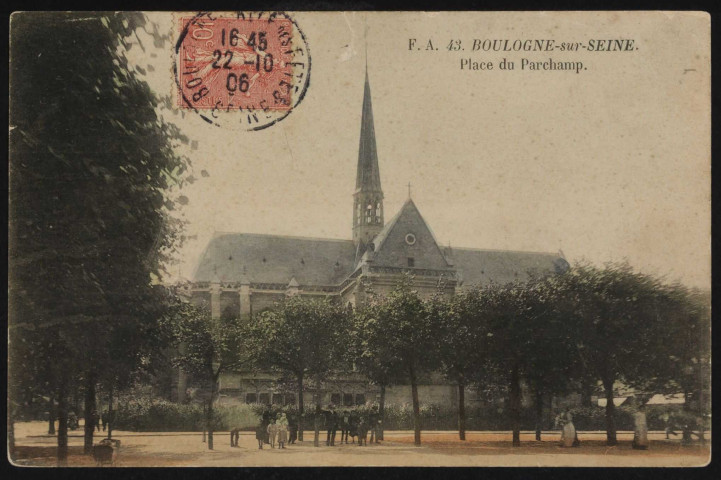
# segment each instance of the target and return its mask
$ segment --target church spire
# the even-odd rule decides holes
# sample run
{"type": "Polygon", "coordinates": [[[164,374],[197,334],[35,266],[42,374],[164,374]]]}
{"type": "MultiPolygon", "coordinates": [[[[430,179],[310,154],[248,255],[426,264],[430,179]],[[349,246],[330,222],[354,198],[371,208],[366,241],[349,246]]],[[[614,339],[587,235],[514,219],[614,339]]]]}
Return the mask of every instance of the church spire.
{"type": "Polygon", "coordinates": [[[357,172],[356,191],[370,191],[381,192],[381,186],[377,154],[374,126],[370,87],[367,70],[366,68],[365,79],[364,94],[362,108],[361,129],[357,172]]]}
{"type": "Polygon", "coordinates": [[[354,195],[353,239],[357,246],[361,243],[366,245],[379,233],[383,226],[383,195],[381,187],[375,136],[369,79],[366,62],[364,93],[362,108],[361,127],[357,170],[356,187],[354,195]]]}

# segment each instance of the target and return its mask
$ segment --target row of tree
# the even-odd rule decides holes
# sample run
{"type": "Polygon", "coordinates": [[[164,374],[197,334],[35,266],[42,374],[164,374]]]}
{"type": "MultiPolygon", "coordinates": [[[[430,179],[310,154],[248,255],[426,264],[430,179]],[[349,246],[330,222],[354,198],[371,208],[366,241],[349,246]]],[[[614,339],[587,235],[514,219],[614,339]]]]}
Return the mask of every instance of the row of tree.
{"type": "MultiPolygon", "coordinates": [[[[534,396],[539,420],[544,398],[576,392],[587,393],[601,384],[606,398],[607,444],[616,445],[614,387],[619,382],[643,392],[694,392],[696,379],[688,374],[688,369],[710,361],[710,316],[707,297],[678,284],[666,284],[654,276],[638,273],[626,264],[609,264],[602,268],[580,263],[564,274],[535,278],[527,282],[467,289],[450,298],[440,293],[424,299],[413,287],[412,277],[406,275],[388,295],[378,295],[368,288],[367,303],[354,309],[337,301],[291,297],[250,319],[211,320],[206,310],[186,305],[184,317],[168,322],[180,352],[175,363],[191,372],[206,370],[211,392],[208,411],[217,395],[217,380],[223,371],[258,369],[276,371],[296,385],[301,415],[304,411],[303,392],[309,386],[315,387],[326,379],[360,371],[380,387],[380,408],[382,413],[387,385],[410,383],[414,416],[415,444],[421,442],[419,379],[431,372],[442,372],[450,382],[458,386],[458,423],[460,439],[465,440],[465,389],[470,386],[493,387],[507,394],[513,434],[513,445],[520,445],[521,386],[525,383],[534,396]],[[196,328],[187,328],[187,319],[192,318],[196,328]]],[[[536,434],[540,440],[540,420],[536,434]]]]}
{"type": "MultiPolygon", "coordinates": [[[[145,16],[135,13],[18,12],[11,17],[10,128],[9,317],[9,398],[8,419],[11,453],[14,445],[13,420],[24,410],[40,407],[58,418],[58,460],[62,465],[67,459],[68,398],[82,386],[86,419],[90,418],[95,406],[97,384],[110,394],[110,410],[114,391],[128,384],[161,347],[157,342],[158,321],[170,301],[166,291],[152,285],[181,241],[180,222],[170,214],[177,202],[184,203],[178,188],[191,179],[187,160],[176,153],[179,142],[188,142],[173,125],[163,122],[158,113],[160,102],[126,60],[125,51],[139,28],[147,28],[145,16]]],[[[85,422],[85,451],[89,453],[93,442],[92,423],[85,422]]]]}

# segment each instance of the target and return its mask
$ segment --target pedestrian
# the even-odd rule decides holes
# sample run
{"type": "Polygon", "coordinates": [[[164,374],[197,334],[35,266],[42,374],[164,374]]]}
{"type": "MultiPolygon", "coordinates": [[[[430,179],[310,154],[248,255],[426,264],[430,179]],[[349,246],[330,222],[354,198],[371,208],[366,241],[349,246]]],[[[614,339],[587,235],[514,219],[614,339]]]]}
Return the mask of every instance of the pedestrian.
{"type": "Polygon", "coordinates": [[[355,443],[358,432],[359,418],[357,412],[353,411],[350,415],[349,422],[349,430],[348,434],[351,438],[351,443],[355,443]]]}
{"type": "Polygon", "coordinates": [[[645,450],[649,447],[647,420],[645,410],[645,405],[640,404],[637,411],[634,415],[634,436],[632,446],[635,449],[645,450]]]}
{"type": "Polygon", "coordinates": [[[101,430],[100,419],[100,417],[97,410],[93,408],[91,415],[91,419],[94,431],[96,427],[98,432],[101,430]]]}
{"type": "Polygon", "coordinates": [[[78,419],[75,412],[73,411],[68,412],[67,423],[69,429],[74,430],[78,428],[79,424],[78,419]]]}
{"type": "Polygon", "coordinates": [[[662,415],[662,419],[664,420],[665,428],[665,438],[670,439],[669,435],[677,436],[678,434],[674,429],[675,420],[672,413],[667,412],[662,415]]]}
{"type": "Polygon", "coordinates": [[[298,434],[298,423],[296,414],[288,414],[289,437],[289,444],[295,444],[298,434]]]}
{"type": "Polygon", "coordinates": [[[264,432],[264,441],[265,445],[270,443],[269,439],[268,430],[267,430],[270,423],[270,412],[266,409],[264,409],[264,410],[261,417],[261,421],[263,428],[264,432]]]}
{"type": "Polygon", "coordinates": [[[288,433],[288,421],[285,414],[281,413],[277,424],[278,444],[280,449],[284,449],[287,441],[288,433]]]}
{"type": "Polygon", "coordinates": [[[569,408],[567,407],[561,418],[562,427],[561,442],[561,447],[569,447],[578,446],[581,442],[578,442],[577,435],[575,427],[573,423],[573,418],[569,408]]]}
{"type": "Polygon", "coordinates": [[[275,420],[271,419],[270,422],[267,427],[268,439],[271,448],[275,448],[275,445],[278,431],[277,426],[275,423],[275,420]]]}
{"type": "Polygon", "coordinates": [[[106,408],[101,415],[102,431],[105,431],[108,423],[108,411],[106,408]]]}
{"type": "Polygon", "coordinates": [[[329,409],[326,413],[326,423],[327,433],[326,446],[334,446],[338,425],[338,416],[333,405],[329,405],[329,409]]]}
{"type": "Polygon", "coordinates": [[[265,441],[267,435],[266,428],[262,419],[261,420],[256,427],[256,430],[255,435],[257,442],[258,440],[259,449],[263,449],[263,445],[265,441]]]}
{"type": "Polygon", "coordinates": [[[373,406],[370,413],[369,418],[370,440],[371,444],[376,443],[380,443],[379,439],[380,431],[380,418],[377,406],[373,406]]]}
{"type": "Polygon", "coordinates": [[[340,423],[341,433],[341,443],[346,442],[344,443],[348,444],[348,438],[350,426],[350,414],[347,409],[342,412],[340,423]]]}
{"type": "Polygon", "coordinates": [[[358,423],[358,445],[361,446],[364,444],[367,446],[367,442],[368,424],[364,416],[360,416],[358,423]]]}

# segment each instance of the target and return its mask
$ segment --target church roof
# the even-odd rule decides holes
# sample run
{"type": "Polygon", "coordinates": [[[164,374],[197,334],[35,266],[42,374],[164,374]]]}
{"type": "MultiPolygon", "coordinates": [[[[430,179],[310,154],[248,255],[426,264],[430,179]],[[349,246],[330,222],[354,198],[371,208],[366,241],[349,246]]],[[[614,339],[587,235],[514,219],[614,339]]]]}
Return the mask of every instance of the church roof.
{"type": "Polygon", "coordinates": [[[370,88],[367,71],[366,71],[362,111],[360,141],[356,181],[356,191],[366,191],[381,192],[381,185],[375,137],[370,88]]]}
{"type": "Polygon", "coordinates": [[[342,240],[241,233],[218,233],[212,238],[201,257],[194,276],[194,282],[239,282],[244,279],[254,283],[274,283],[288,285],[293,278],[298,285],[337,285],[352,273],[354,265],[355,247],[352,240],[342,240]]]}
{"type": "Polygon", "coordinates": [[[530,274],[563,273],[569,268],[568,263],[558,254],[554,253],[487,250],[454,247],[450,249],[446,249],[446,253],[452,258],[454,267],[458,272],[458,279],[464,287],[479,285],[483,286],[491,283],[504,284],[516,281],[524,281],[529,279],[530,274]]]}
{"type": "Polygon", "coordinates": [[[439,269],[446,269],[450,267],[431,230],[423,218],[414,202],[409,198],[395,216],[390,220],[373,240],[374,250],[372,257],[373,264],[381,266],[407,267],[407,259],[410,257],[414,258],[416,268],[439,269]],[[408,234],[413,234],[413,244],[409,244],[406,240],[408,234]]]}

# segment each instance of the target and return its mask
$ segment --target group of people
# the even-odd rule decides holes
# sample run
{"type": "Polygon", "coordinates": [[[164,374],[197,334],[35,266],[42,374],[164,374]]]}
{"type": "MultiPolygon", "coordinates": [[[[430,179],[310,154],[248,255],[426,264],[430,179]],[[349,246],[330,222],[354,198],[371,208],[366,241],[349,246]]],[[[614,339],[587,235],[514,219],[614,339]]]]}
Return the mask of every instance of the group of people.
{"type": "MultiPolygon", "coordinates": [[[[315,419],[320,423],[319,427],[326,431],[326,446],[335,446],[339,430],[340,438],[339,443],[367,445],[369,433],[371,443],[380,443],[381,437],[381,422],[377,407],[373,407],[370,411],[355,409],[338,409],[331,404],[325,409],[317,408],[315,419]]],[[[297,414],[265,410],[262,414],[255,433],[259,449],[263,449],[264,445],[268,445],[272,448],[284,449],[287,444],[295,444],[298,436],[298,419],[297,414]]],[[[231,432],[231,446],[237,446],[237,436],[239,432],[231,432]]]]}
{"type": "Polygon", "coordinates": [[[327,410],[319,410],[325,421],[325,426],[327,431],[326,438],[326,446],[335,446],[336,435],[339,430],[341,434],[339,443],[348,443],[350,437],[350,443],[355,444],[357,439],[358,446],[367,445],[369,433],[371,444],[380,442],[382,434],[382,424],[377,405],[373,406],[370,411],[355,409],[346,409],[338,410],[331,404],[327,410]]]}
{"type": "MultiPolygon", "coordinates": [[[[580,442],[578,438],[578,434],[573,423],[573,418],[569,408],[567,407],[564,412],[556,416],[556,425],[561,428],[561,434],[560,445],[563,447],[575,447],[580,446],[580,442]]],[[[644,405],[640,405],[634,416],[634,435],[632,443],[632,448],[642,450],[646,450],[649,445],[647,420],[644,405]]]]}
{"type": "MultiPolygon", "coordinates": [[[[90,417],[86,421],[93,425],[93,429],[97,429],[97,431],[106,431],[106,428],[110,428],[111,424],[115,417],[115,411],[110,412],[106,409],[100,416],[96,410],[92,410],[90,417]]],[[[68,428],[72,430],[79,428],[79,421],[75,411],[70,411],[68,414],[68,428]]]]}
{"type": "Polygon", "coordinates": [[[298,425],[296,416],[292,414],[287,414],[284,412],[275,413],[267,410],[262,413],[261,419],[256,429],[256,437],[259,449],[263,449],[264,444],[268,444],[271,448],[275,448],[277,443],[278,449],[284,449],[287,443],[293,444],[297,441],[298,425]]]}

